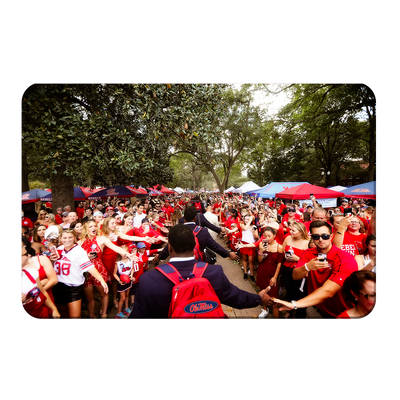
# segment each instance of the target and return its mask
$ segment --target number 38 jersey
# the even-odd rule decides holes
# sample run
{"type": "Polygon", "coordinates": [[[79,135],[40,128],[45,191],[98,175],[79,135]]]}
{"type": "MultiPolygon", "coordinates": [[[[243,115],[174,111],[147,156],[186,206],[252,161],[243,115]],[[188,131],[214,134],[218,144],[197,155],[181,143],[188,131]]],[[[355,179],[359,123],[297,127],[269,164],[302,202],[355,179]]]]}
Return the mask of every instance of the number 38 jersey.
{"type": "Polygon", "coordinates": [[[58,281],[70,286],[78,286],[83,284],[85,280],[83,273],[88,271],[94,267],[93,263],[89,259],[86,251],[80,246],[76,245],[69,250],[65,250],[63,245],[57,248],[59,259],[54,262],[54,269],[57,275],[58,281]]]}

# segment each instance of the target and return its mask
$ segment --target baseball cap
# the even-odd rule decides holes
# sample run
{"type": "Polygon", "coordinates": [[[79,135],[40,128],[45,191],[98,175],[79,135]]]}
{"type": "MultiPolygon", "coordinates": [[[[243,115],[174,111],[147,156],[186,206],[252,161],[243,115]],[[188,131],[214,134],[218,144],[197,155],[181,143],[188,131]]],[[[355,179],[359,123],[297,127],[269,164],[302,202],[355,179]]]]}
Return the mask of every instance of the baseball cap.
{"type": "Polygon", "coordinates": [[[139,242],[137,245],[137,247],[138,249],[143,248],[147,247],[146,246],[144,242],[139,242]]]}
{"type": "Polygon", "coordinates": [[[53,225],[46,229],[45,234],[44,236],[46,240],[49,239],[55,239],[59,237],[59,230],[56,225],[53,225]]]}
{"type": "Polygon", "coordinates": [[[113,210],[114,210],[114,208],[110,206],[106,208],[106,211],[113,210]]]}

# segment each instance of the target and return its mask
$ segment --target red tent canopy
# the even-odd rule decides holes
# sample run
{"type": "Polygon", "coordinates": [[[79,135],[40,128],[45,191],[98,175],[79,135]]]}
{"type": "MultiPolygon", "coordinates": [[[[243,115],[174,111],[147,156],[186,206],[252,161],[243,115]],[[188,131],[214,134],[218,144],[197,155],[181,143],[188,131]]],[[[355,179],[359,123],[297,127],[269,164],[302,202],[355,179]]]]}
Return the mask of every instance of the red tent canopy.
{"type": "Polygon", "coordinates": [[[287,189],[276,194],[276,198],[289,199],[295,200],[308,199],[312,193],[316,199],[336,198],[340,197],[344,197],[344,193],[335,191],[318,186],[313,185],[306,183],[287,189]]]}
{"type": "Polygon", "coordinates": [[[168,194],[174,194],[176,193],[175,190],[169,189],[167,188],[163,185],[161,185],[161,189],[160,189],[163,193],[168,194]]]}
{"type": "MultiPolygon", "coordinates": [[[[167,188],[163,185],[161,185],[161,187],[160,191],[165,194],[174,194],[177,193],[173,190],[167,188]]],[[[157,185],[153,187],[153,190],[157,190],[157,185]]]]}

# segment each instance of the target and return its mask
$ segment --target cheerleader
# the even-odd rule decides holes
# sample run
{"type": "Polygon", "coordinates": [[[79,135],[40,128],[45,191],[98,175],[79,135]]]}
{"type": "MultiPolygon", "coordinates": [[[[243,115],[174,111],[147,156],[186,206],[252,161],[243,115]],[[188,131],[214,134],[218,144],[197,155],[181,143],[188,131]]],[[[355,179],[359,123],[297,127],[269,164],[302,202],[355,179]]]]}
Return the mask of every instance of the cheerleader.
{"type": "Polygon", "coordinates": [[[62,245],[57,248],[57,255],[51,256],[51,260],[54,260],[54,270],[56,271],[58,282],[53,288],[53,295],[57,306],[60,310],[62,315],[68,316],[70,318],[81,318],[81,309],[83,290],[85,279],[83,273],[88,272],[101,283],[105,293],[109,293],[107,284],[94,265],[83,248],[75,243],[77,233],[72,230],[66,230],[61,233],[60,240],[62,245]]]}
{"type": "MultiPolygon", "coordinates": [[[[107,248],[114,252],[117,255],[126,255],[127,251],[112,243],[109,239],[104,236],[99,236],[98,228],[96,222],[93,220],[89,220],[84,225],[82,230],[81,239],[78,243],[87,253],[89,258],[93,263],[95,267],[106,282],[111,281],[112,276],[109,273],[103,262],[105,249],[107,248]]],[[[107,318],[107,312],[109,300],[109,295],[104,291],[100,281],[89,275],[84,284],[84,294],[88,304],[89,318],[94,318],[95,307],[94,288],[98,291],[101,297],[101,308],[100,313],[102,318],[107,318]]],[[[117,294],[115,293],[114,299],[116,299],[117,294]]]]}
{"type": "MultiPolygon", "coordinates": [[[[132,281],[135,281],[135,277],[132,276],[133,270],[133,264],[132,260],[127,257],[127,255],[118,255],[114,270],[113,275],[117,282],[117,291],[120,296],[117,311],[116,318],[119,319],[127,317],[130,313],[129,304],[129,292],[132,286],[132,281]],[[124,311],[121,310],[124,303],[124,311]]],[[[122,244],[121,249],[128,252],[128,246],[122,244]]]]}

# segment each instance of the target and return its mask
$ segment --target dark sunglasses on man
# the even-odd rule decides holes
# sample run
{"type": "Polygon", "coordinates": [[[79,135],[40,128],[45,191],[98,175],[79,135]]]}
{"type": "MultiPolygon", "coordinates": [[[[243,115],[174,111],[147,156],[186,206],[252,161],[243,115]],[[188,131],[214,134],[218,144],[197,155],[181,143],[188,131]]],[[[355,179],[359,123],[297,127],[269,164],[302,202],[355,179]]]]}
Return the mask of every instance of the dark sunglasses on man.
{"type": "Polygon", "coordinates": [[[312,234],[311,237],[314,240],[319,240],[321,237],[323,240],[327,240],[330,239],[331,235],[329,234],[321,234],[323,235],[316,234],[312,234]]]}

